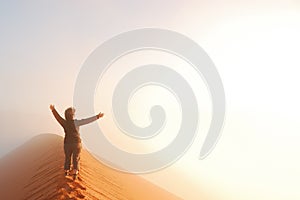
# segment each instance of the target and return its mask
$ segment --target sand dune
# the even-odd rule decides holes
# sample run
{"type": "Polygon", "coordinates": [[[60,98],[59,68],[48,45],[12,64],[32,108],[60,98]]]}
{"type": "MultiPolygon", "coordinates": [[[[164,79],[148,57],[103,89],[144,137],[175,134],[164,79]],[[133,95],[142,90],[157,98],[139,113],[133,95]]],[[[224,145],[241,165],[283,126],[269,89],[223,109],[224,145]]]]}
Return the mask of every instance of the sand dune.
{"type": "Polygon", "coordinates": [[[79,179],[74,181],[69,177],[65,177],[63,173],[63,163],[64,159],[63,148],[63,138],[53,134],[44,134],[34,138],[22,146],[12,152],[0,160],[0,199],[11,200],[17,200],[21,199],[32,200],[72,199],[111,200],[158,200],[179,199],[179,198],[135,175],[123,173],[112,169],[102,164],[84,149],[81,156],[81,169],[79,179]]]}

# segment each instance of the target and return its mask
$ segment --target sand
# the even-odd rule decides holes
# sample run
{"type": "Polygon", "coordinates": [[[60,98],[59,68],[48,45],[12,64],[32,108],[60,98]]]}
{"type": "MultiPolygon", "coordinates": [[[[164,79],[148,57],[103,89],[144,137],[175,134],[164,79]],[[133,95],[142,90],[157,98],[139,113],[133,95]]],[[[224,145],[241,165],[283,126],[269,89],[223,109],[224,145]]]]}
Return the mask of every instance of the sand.
{"type": "Polygon", "coordinates": [[[123,173],[112,169],[103,164],[96,159],[87,151],[84,148],[81,155],[81,169],[79,178],[74,182],[71,177],[65,177],[63,169],[64,158],[63,147],[63,137],[53,134],[43,134],[32,139],[28,142],[13,151],[0,160],[0,199],[7,200],[17,200],[21,199],[32,200],[40,200],[69,199],[114,200],[174,200],[179,198],[149,182],[139,176],[133,174],[123,173]]]}

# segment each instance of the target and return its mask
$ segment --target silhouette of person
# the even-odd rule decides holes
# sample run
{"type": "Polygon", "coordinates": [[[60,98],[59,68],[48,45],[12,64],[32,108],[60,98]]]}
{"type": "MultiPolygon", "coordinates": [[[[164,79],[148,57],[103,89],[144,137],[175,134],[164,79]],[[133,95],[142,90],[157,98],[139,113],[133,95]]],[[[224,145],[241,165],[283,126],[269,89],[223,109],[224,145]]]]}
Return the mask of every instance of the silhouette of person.
{"type": "Polygon", "coordinates": [[[79,127],[90,123],[104,116],[104,114],[100,112],[100,113],[92,117],[80,120],[74,119],[75,113],[75,109],[71,107],[66,109],[65,112],[65,119],[61,117],[54,107],[54,105],[50,105],[50,108],[55,118],[63,128],[65,133],[64,141],[64,145],[65,161],[64,166],[65,174],[66,176],[70,174],[71,159],[72,157],[73,169],[73,177],[75,180],[79,172],[79,164],[81,148],[82,148],[80,135],[79,131],[79,127]]]}

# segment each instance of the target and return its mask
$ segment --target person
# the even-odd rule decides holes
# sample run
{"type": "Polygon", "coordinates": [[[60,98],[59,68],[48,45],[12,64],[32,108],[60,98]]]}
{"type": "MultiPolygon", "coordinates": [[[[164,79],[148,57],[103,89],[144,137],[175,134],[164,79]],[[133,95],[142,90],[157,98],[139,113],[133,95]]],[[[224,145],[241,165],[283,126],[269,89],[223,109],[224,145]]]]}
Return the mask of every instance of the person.
{"type": "Polygon", "coordinates": [[[65,160],[64,164],[65,176],[70,175],[71,158],[72,158],[73,168],[73,177],[75,180],[79,172],[79,164],[81,148],[82,148],[80,135],[79,131],[79,127],[83,125],[85,125],[95,121],[100,118],[104,116],[104,113],[100,113],[96,115],[89,118],[79,120],[75,119],[74,120],[75,113],[75,109],[72,107],[66,109],[65,112],[65,119],[61,117],[54,107],[54,105],[50,105],[50,108],[55,118],[58,122],[63,128],[65,133],[64,142],[64,146],[65,160]]]}

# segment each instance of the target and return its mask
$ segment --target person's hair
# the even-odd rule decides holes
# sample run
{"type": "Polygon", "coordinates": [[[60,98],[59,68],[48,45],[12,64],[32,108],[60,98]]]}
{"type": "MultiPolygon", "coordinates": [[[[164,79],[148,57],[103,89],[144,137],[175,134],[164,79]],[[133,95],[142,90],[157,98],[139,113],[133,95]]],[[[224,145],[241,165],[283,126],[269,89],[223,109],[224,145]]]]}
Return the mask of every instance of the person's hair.
{"type": "Polygon", "coordinates": [[[70,107],[66,109],[65,112],[65,118],[68,122],[69,121],[73,120],[74,115],[75,111],[76,110],[72,107],[70,107]]]}

